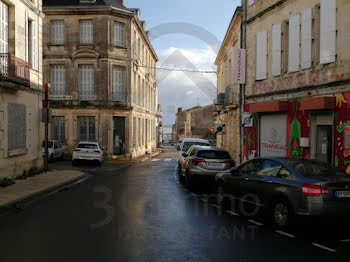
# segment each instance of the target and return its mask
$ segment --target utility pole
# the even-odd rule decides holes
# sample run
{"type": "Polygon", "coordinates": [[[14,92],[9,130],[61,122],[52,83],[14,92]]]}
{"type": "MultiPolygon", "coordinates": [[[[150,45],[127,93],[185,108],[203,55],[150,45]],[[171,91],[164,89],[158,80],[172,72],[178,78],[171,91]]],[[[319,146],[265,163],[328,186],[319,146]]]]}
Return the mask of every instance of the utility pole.
{"type": "Polygon", "coordinates": [[[49,113],[48,96],[48,90],[49,84],[45,84],[44,88],[45,88],[44,108],[45,126],[45,150],[44,167],[44,171],[47,172],[48,170],[48,131],[49,113]]]}

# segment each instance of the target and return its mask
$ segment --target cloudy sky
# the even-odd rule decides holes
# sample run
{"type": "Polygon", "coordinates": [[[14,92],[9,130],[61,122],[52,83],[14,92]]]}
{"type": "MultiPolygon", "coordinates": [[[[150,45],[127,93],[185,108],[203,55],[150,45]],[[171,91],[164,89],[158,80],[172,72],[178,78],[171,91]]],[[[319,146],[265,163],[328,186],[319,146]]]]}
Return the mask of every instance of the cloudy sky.
{"type": "MultiPolygon", "coordinates": [[[[159,57],[158,67],[199,71],[216,71],[214,63],[218,50],[225,35],[226,31],[236,7],[240,4],[241,0],[222,0],[218,1],[208,0],[150,0],[146,1],[142,0],[124,0],[127,7],[137,7],[141,9],[141,20],[146,20],[146,30],[150,30],[151,34],[150,36],[152,44],[159,57]]],[[[175,114],[179,106],[185,109],[198,105],[207,105],[212,103],[216,93],[216,74],[206,74],[198,73],[157,70],[158,94],[158,98],[163,110],[163,119],[164,125],[172,125],[175,120],[175,114]]]]}

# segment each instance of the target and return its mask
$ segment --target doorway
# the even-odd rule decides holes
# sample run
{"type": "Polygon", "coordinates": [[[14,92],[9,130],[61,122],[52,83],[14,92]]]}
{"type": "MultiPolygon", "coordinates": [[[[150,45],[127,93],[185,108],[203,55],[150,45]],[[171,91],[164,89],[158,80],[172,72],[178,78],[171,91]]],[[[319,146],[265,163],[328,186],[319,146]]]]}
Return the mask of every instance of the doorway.
{"type": "Polygon", "coordinates": [[[124,155],[125,153],[125,117],[113,117],[113,154],[116,155],[124,155]]]}

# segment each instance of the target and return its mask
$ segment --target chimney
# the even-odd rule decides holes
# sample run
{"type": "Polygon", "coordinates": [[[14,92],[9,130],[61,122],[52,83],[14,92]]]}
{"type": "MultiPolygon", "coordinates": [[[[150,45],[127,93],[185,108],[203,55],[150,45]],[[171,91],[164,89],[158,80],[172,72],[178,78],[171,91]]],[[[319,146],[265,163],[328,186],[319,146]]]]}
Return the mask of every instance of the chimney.
{"type": "Polygon", "coordinates": [[[182,112],[182,108],[180,108],[182,107],[178,108],[178,113],[182,112]]]}

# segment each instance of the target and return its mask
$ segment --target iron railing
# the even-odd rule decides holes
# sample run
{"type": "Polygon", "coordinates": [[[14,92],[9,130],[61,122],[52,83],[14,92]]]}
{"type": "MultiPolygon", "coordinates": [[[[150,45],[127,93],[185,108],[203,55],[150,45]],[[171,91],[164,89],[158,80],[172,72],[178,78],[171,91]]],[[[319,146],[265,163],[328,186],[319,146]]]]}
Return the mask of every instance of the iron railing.
{"type": "Polygon", "coordinates": [[[23,81],[29,83],[30,81],[30,64],[27,62],[9,53],[0,53],[0,78],[10,79],[23,81]]]}

